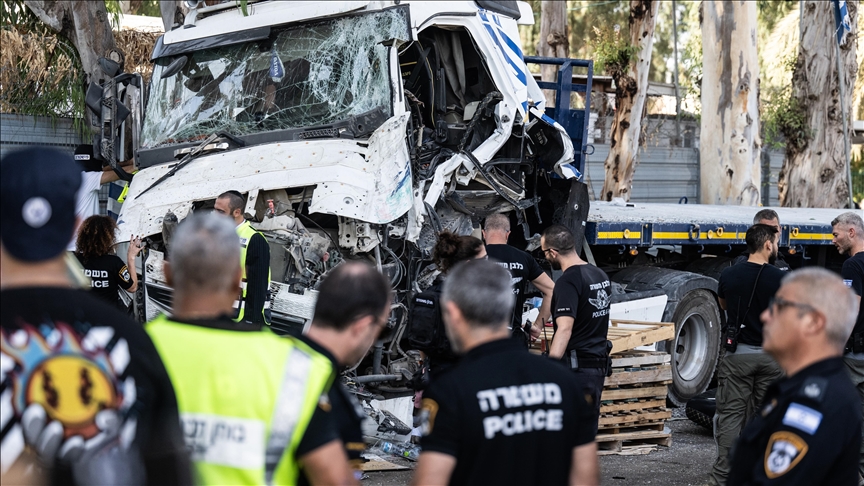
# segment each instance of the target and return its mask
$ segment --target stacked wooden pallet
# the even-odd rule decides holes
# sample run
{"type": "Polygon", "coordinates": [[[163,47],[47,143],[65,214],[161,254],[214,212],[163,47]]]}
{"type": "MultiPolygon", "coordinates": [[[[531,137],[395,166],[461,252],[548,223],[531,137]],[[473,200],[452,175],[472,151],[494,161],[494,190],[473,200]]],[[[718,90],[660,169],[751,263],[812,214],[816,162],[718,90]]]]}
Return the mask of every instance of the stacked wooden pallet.
{"type": "MultiPolygon", "coordinates": [[[[661,446],[671,446],[671,434],[665,431],[665,421],[671,417],[671,411],[666,406],[667,387],[672,379],[670,354],[661,352],[636,350],[635,348],[650,346],[658,342],[674,339],[675,323],[649,322],[612,319],[607,338],[613,343],[612,359],[613,375],[607,378],[601,398],[601,415],[599,419],[597,441],[601,454],[645,454],[661,446]]],[[[551,343],[554,332],[551,327],[546,327],[535,352],[545,351],[551,343]]]]}
{"type": "Polygon", "coordinates": [[[672,380],[670,357],[668,353],[648,351],[628,351],[613,354],[613,374],[607,377],[601,399],[601,409],[596,440],[601,454],[643,454],[654,450],[658,446],[671,446],[671,434],[665,430],[665,421],[671,417],[671,411],[666,406],[667,386],[672,380]]]}

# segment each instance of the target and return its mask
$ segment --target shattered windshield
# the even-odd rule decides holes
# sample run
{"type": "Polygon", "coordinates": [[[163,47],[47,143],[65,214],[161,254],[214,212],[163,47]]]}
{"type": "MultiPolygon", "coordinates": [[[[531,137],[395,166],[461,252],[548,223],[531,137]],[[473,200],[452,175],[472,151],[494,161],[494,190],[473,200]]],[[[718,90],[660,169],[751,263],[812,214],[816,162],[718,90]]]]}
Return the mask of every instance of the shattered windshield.
{"type": "Polygon", "coordinates": [[[181,70],[172,76],[161,77],[175,57],[157,59],[153,74],[141,145],[146,148],[203,138],[219,130],[238,135],[329,124],[381,108],[391,114],[391,88],[388,63],[388,48],[381,43],[391,39],[410,39],[406,9],[397,8],[383,11],[294,26],[274,31],[269,39],[191,52],[181,70]]]}

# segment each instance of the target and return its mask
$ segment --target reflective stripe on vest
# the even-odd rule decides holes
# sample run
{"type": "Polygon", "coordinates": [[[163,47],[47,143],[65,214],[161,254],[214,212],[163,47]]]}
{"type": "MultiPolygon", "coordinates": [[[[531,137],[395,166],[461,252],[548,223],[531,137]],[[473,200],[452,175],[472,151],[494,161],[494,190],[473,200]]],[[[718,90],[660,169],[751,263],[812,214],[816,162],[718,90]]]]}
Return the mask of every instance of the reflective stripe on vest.
{"type": "MultiPolygon", "coordinates": [[[[248,244],[254,234],[261,234],[247,221],[237,226],[236,231],[240,239],[241,245],[241,272],[242,270],[241,290],[237,300],[235,300],[233,307],[237,310],[234,321],[242,321],[245,314],[247,289],[246,261],[248,244]]],[[[269,303],[270,299],[269,290],[270,278],[269,261],[268,263],[268,273],[267,290],[265,293],[265,304],[262,313],[264,316],[264,322],[269,324],[270,320],[267,317],[265,310],[269,309],[269,303]]]]}
{"type": "Polygon", "coordinates": [[[333,381],[334,371],[330,360],[295,338],[278,337],[267,329],[260,331],[244,331],[222,330],[175,322],[162,315],[147,324],[146,328],[161,356],[175,390],[186,442],[194,463],[198,482],[202,484],[295,484],[300,473],[299,465],[295,457],[296,451],[322,395],[326,393],[333,381]]]}
{"type": "Polygon", "coordinates": [[[271,422],[271,432],[267,442],[265,459],[265,480],[267,485],[272,485],[276,468],[285,450],[291,442],[291,438],[301,414],[303,403],[303,394],[306,383],[305,382],[312,365],[312,357],[299,349],[295,349],[286,364],[279,393],[271,422]]]}

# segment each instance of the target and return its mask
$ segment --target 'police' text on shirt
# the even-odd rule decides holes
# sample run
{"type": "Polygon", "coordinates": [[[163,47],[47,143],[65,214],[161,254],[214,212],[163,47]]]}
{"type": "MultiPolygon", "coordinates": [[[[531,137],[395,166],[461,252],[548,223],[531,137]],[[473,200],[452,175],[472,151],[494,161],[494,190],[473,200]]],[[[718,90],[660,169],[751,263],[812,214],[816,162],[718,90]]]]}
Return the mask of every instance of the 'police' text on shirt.
{"type": "Polygon", "coordinates": [[[514,412],[485,417],[483,421],[485,439],[493,439],[497,433],[501,433],[506,436],[541,430],[556,431],[563,429],[563,411],[559,408],[536,408],[537,405],[552,405],[561,404],[562,400],[561,388],[555,383],[535,383],[517,386],[501,387],[477,392],[477,397],[481,411],[485,412],[524,407],[535,407],[534,409],[514,412]]]}

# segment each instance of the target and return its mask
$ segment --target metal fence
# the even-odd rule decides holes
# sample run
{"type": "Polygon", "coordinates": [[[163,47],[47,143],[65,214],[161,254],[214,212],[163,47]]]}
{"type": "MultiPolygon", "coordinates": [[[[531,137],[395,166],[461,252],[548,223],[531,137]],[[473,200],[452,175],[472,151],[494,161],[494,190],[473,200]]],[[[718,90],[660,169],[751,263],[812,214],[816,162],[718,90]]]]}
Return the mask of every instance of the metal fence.
{"type": "MultiPolygon", "coordinates": [[[[74,154],[76,146],[84,142],[80,133],[74,129],[72,120],[64,118],[51,119],[46,117],[40,117],[0,113],[0,156],[4,156],[9,152],[30,147],[41,146],[49,146],[70,155],[74,154]]],[[[101,214],[107,214],[107,202],[110,183],[101,187],[99,197],[101,214]]]]}
{"type": "MultiPolygon", "coordinates": [[[[688,203],[698,203],[700,195],[699,178],[699,147],[690,148],[649,146],[639,149],[638,163],[634,176],[631,198],[633,202],[677,203],[685,196],[688,203]]],[[[602,199],[601,192],[605,174],[604,163],[609,151],[609,144],[593,144],[594,154],[587,156],[586,175],[590,181],[589,190],[597,199],[602,199]]],[[[784,152],[768,151],[767,171],[763,170],[763,190],[767,187],[768,191],[767,200],[763,198],[763,205],[779,206],[777,187],[777,178],[783,162],[784,152]]]]}

